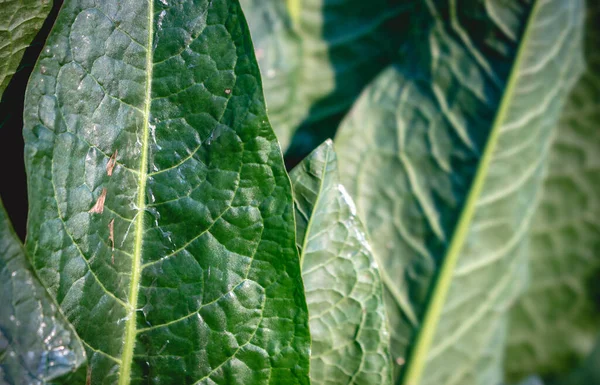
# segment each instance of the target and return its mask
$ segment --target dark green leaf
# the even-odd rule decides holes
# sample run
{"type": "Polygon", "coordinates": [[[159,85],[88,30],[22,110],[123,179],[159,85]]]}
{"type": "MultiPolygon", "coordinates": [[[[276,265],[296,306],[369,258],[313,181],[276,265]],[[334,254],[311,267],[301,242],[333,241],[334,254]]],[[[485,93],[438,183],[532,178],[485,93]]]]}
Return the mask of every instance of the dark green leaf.
{"type": "Polygon", "coordinates": [[[0,202],[0,302],[2,309],[0,313],[0,383],[18,385],[29,384],[33,385],[42,384],[67,377],[85,363],[85,355],[83,347],[72,327],[58,310],[55,304],[32,271],[26,257],[22,246],[11,226],[1,201],[0,202]]]}
{"type": "Polygon", "coordinates": [[[559,379],[554,379],[547,382],[548,385],[594,385],[600,383],[600,339],[597,339],[595,347],[585,360],[571,373],[559,379]]]}
{"type": "Polygon", "coordinates": [[[52,6],[51,0],[4,0],[0,2],[0,96],[4,92],[13,74],[14,74],[25,51],[41,27],[52,6]]]}
{"type": "Polygon", "coordinates": [[[91,371],[90,384],[307,384],[309,337],[307,313],[296,246],[291,189],[277,142],[266,116],[260,78],[249,33],[238,0],[193,0],[120,1],[66,0],[28,86],[25,115],[26,154],[30,200],[27,246],[37,273],[54,296],[86,345],[91,371]]]}
{"type": "Polygon", "coordinates": [[[389,337],[379,272],[363,227],[356,215],[356,207],[339,180],[336,156],[330,140],[319,147],[291,172],[296,204],[297,240],[301,253],[302,270],[310,316],[310,324],[312,340],[310,377],[313,384],[369,384],[389,385],[391,380],[389,349],[389,337]]]}
{"type": "Polygon", "coordinates": [[[423,3],[420,10],[411,15],[411,25],[399,61],[383,73],[363,94],[340,128],[336,143],[340,160],[342,181],[356,199],[359,216],[365,220],[376,255],[379,259],[385,288],[392,339],[392,353],[397,362],[396,383],[407,385],[485,385],[502,383],[507,311],[526,281],[528,230],[538,197],[549,145],[564,99],[581,70],[582,1],[545,0],[460,3],[442,0],[423,3]]]}
{"type": "Polygon", "coordinates": [[[594,346],[595,337],[600,331],[600,193],[598,189],[600,185],[600,32],[598,21],[600,17],[600,0],[587,0],[587,30],[585,40],[586,71],[570,95],[559,124],[557,133],[550,152],[548,173],[545,177],[540,204],[533,219],[529,250],[532,280],[527,292],[519,301],[511,313],[509,347],[506,354],[510,358],[505,365],[510,377],[522,377],[532,373],[554,376],[570,371],[575,364],[583,359],[594,346]]]}
{"type": "Polygon", "coordinates": [[[241,0],[247,15],[262,73],[269,116],[283,149],[288,149],[294,135],[294,148],[287,152],[295,156],[306,154],[335,132],[338,123],[366,84],[391,62],[398,47],[398,41],[406,24],[407,11],[414,1],[376,0],[372,1],[356,0],[241,0]]]}

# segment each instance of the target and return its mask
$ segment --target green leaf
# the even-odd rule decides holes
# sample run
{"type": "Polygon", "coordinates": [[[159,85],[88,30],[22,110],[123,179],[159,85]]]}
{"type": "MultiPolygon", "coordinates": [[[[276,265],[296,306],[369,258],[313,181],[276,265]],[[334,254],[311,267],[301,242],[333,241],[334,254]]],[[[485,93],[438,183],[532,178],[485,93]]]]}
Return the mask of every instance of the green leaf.
{"type": "Polygon", "coordinates": [[[302,271],[310,316],[310,324],[312,340],[310,377],[313,384],[375,384],[388,385],[391,380],[391,366],[389,356],[389,336],[379,273],[362,225],[357,217],[354,204],[339,180],[336,156],[331,141],[326,141],[290,172],[295,195],[297,226],[297,240],[301,255],[302,271]]]}
{"type": "Polygon", "coordinates": [[[377,0],[366,2],[362,0],[240,0],[248,17],[265,87],[265,94],[270,118],[283,149],[293,156],[304,156],[325,139],[332,136],[340,120],[364,87],[388,64],[393,60],[406,20],[412,2],[401,4],[394,0],[377,0]],[[294,136],[294,148],[289,149],[294,136]]]}
{"type": "Polygon", "coordinates": [[[55,304],[32,271],[20,242],[13,230],[1,201],[0,202],[0,301],[2,308],[0,315],[0,383],[20,385],[25,384],[41,384],[67,377],[85,363],[85,351],[72,327],[58,310],[55,304]]]}
{"type": "Polygon", "coordinates": [[[600,129],[600,32],[598,22],[600,15],[600,0],[588,0],[585,46],[586,71],[573,90],[564,109],[550,153],[548,173],[545,177],[540,204],[533,218],[529,249],[531,261],[531,284],[511,313],[509,346],[506,355],[512,358],[505,363],[508,374],[515,379],[531,373],[539,373],[545,376],[553,376],[570,371],[575,364],[583,359],[593,347],[596,335],[600,332],[600,310],[598,302],[600,273],[600,192],[600,129]]]}
{"type": "Polygon", "coordinates": [[[600,339],[597,339],[595,347],[585,360],[577,368],[567,375],[557,380],[551,380],[546,383],[549,385],[588,385],[600,383],[600,339]]]}
{"type": "Polygon", "coordinates": [[[52,6],[51,0],[3,0],[0,4],[0,96],[3,93],[16,70],[26,49],[40,29],[52,6]]]}
{"type": "Polygon", "coordinates": [[[30,208],[27,245],[34,267],[84,341],[90,363],[90,384],[192,384],[227,383],[260,384],[307,384],[310,342],[307,312],[296,245],[291,188],[278,145],[266,115],[259,72],[244,16],[237,0],[123,1],[66,0],[28,85],[25,112],[25,136],[30,208]]]}
{"type": "Polygon", "coordinates": [[[487,385],[502,382],[503,351],[506,337],[507,311],[526,281],[528,231],[540,190],[550,141],[564,100],[582,68],[580,43],[583,11],[582,1],[539,0],[498,2],[428,2],[411,16],[411,26],[399,60],[371,84],[342,124],[336,139],[341,168],[341,180],[356,200],[359,216],[364,220],[381,267],[392,338],[392,354],[398,364],[395,376],[397,384],[487,385]]]}

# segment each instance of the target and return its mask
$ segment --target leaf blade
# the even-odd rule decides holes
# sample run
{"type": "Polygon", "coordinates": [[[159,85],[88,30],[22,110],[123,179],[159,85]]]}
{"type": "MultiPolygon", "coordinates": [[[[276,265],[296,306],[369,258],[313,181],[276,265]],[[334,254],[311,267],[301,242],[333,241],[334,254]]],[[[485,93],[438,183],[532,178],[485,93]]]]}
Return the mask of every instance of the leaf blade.
{"type": "Polygon", "coordinates": [[[4,43],[0,49],[0,73],[0,95],[2,95],[17,68],[26,49],[42,26],[45,19],[48,15],[52,6],[51,1],[44,1],[40,2],[28,0],[8,0],[3,2],[0,12],[0,40],[4,43]]]}
{"type": "Polygon", "coordinates": [[[312,340],[311,359],[311,380],[313,384],[389,384],[391,380],[391,365],[389,357],[389,337],[381,284],[378,269],[363,227],[357,217],[354,204],[339,180],[336,156],[331,141],[326,141],[290,172],[295,195],[298,245],[301,252],[301,261],[309,311],[312,340]]]}
{"type": "Polygon", "coordinates": [[[64,380],[79,368],[84,368],[86,360],[84,349],[72,327],[66,320],[32,271],[22,246],[11,225],[0,200],[0,283],[0,302],[4,305],[0,316],[0,380],[6,384],[42,384],[64,380]]]}
{"type": "Polygon", "coordinates": [[[265,87],[265,95],[270,117],[287,158],[292,156],[294,165],[327,138],[332,137],[340,121],[364,87],[393,59],[413,2],[401,3],[385,0],[368,3],[352,0],[341,3],[329,0],[277,1],[243,0],[242,4],[248,16],[250,28],[256,48],[265,87]]]}
{"type": "Polygon", "coordinates": [[[577,40],[581,15],[581,4],[569,3],[565,9],[559,9],[565,3],[542,1],[491,10],[482,5],[459,6],[455,2],[430,4],[415,15],[412,33],[406,41],[406,56],[386,71],[362,97],[343,124],[335,140],[343,163],[342,181],[347,184],[367,225],[384,271],[394,275],[385,281],[395,286],[387,291],[387,301],[392,332],[394,356],[407,361],[406,368],[397,367],[396,384],[468,383],[473,384],[500,383],[506,309],[519,292],[526,264],[522,243],[532,210],[524,202],[535,202],[552,128],[565,95],[580,68],[577,40]],[[565,35],[548,33],[542,26],[551,20],[564,27],[565,35]],[[541,79],[558,79],[542,92],[541,79]],[[545,97],[542,103],[533,103],[534,90],[545,97]],[[531,31],[528,41],[520,40],[526,25],[531,31]],[[544,118],[540,105],[553,112],[544,118]],[[364,135],[364,127],[375,127],[369,135],[364,135]],[[504,99],[512,93],[510,83],[515,86],[513,98],[504,99]],[[566,60],[560,67],[554,56],[566,60]],[[493,167],[484,167],[487,158],[493,167]]]}
{"type": "Polygon", "coordinates": [[[295,243],[291,189],[277,143],[266,116],[259,74],[247,28],[237,0],[166,2],[115,1],[99,3],[72,0],[65,2],[29,85],[26,103],[26,146],[31,218],[27,246],[37,271],[88,346],[91,364],[91,383],[205,383],[235,377],[246,383],[306,383],[308,379],[308,322],[295,243]]]}
{"type": "Polygon", "coordinates": [[[514,358],[506,363],[508,378],[519,378],[534,372],[546,377],[558,376],[572,369],[573,364],[583,360],[592,348],[599,330],[600,316],[595,298],[595,281],[600,273],[600,264],[595,257],[595,251],[600,247],[598,233],[598,215],[600,211],[600,198],[594,189],[600,176],[595,169],[600,149],[600,136],[595,128],[600,120],[597,113],[600,102],[598,97],[600,64],[597,48],[600,41],[596,22],[600,9],[599,1],[588,1],[586,7],[585,58],[586,70],[571,92],[564,108],[550,152],[548,170],[544,178],[544,187],[538,208],[533,219],[529,250],[532,277],[530,285],[511,311],[510,325],[511,331],[506,354],[514,358]]]}

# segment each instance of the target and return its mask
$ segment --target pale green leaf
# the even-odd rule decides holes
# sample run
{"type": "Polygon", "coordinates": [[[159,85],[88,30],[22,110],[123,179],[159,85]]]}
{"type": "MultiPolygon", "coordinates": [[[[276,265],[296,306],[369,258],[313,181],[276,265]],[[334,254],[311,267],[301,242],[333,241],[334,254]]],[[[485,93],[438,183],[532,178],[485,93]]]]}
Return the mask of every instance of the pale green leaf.
{"type": "Polygon", "coordinates": [[[345,119],[336,138],[342,181],[356,201],[359,215],[365,222],[382,271],[392,338],[392,353],[397,362],[396,383],[406,385],[488,385],[502,382],[507,313],[527,279],[527,250],[528,230],[538,197],[552,134],[565,98],[581,70],[582,1],[543,0],[529,1],[507,1],[466,2],[425,1],[411,16],[411,26],[398,61],[371,84],[345,119]]]}
{"type": "Polygon", "coordinates": [[[313,385],[373,384],[388,385],[391,380],[391,368],[389,352],[389,337],[379,272],[363,227],[356,215],[356,209],[352,200],[339,181],[337,161],[331,141],[327,141],[315,150],[290,173],[292,180],[296,204],[297,240],[301,255],[302,272],[308,304],[312,340],[310,376],[313,385]]]}
{"type": "Polygon", "coordinates": [[[415,1],[376,0],[372,1],[356,0],[240,0],[248,17],[265,87],[265,94],[270,118],[283,149],[294,157],[308,153],[325,139],[333,135],[340,120],[364,87],[393,59],[409,13],[415,1]],[[293,148],[289,149],[293,139],[293,148]]]}
{"type": "Polygon", "coordinates": [[[29,45],[40,29],[52,6],[52,0],[0,0],[0,96],[4,92],[10,80],[17,69],[25,50],[29,45]]]}
{"type": "Polygon", "coordinates": [[[89,384],[307,384],[310,343],[307,312],[296,245],[291,187],[277,142],[266,115],[259,72],[244,16],[237,0],[149,0],[66,0],[29,82],[25,104],[25,134],[30,210],[26,245],[34,266],[85,344],[90,364],[89,384]]]}
{"type": "Polygon", "coordinates": [[[600,310],[598,300],[600,292],[600,126],[600,29],[600,0],[588,0],[585,46],[586,71],[570,95],[559,124],[549,157],[549,170],[545,177],[540,204],[533,219],[529,246],[531,281],[526,293],[511,312],[510,333],[506,367],[510,377],[517,378],[533,373],[554,376],[570,371],[575,364],[583,359],[594,346],[596,336],[600,331],[600,310]]]}

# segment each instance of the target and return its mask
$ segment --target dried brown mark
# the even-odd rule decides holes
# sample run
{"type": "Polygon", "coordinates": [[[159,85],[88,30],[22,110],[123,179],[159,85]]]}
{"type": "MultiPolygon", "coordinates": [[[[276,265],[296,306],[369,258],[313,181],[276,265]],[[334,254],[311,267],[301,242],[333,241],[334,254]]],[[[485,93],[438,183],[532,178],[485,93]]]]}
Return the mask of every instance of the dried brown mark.
{"type": "Polygon", "coordinates": [[[231,89],[225,89],[225,93],[228,95],[231,94],[231,89]]]}
{"type": "Polygon", "coordinates": [[[110,158],[106,166],[106,171],[108,176],[112,176],[113,170],[116,164],[116,160],[118,152],[116,149],[115,151],[110,158]]]}
{"type": "Polygon", "coordinates": [[[97,214],[101,214],[103,213],[105,200],[106,199],[107,189],[103,187],[101,194],[95,204],[89,211],[89,213],[97,214]]]}
{"type": "Polygon", "coordinates": [[[86,379],[86,385],[91,385],[92,368],[91,365],[88,365],[86,379]]]}
{"type": "Polygon", "coordinates": [[[397,357],[396,360],[395,359],[397,365],[401,366],[405,364],[405,359],[402,357],[397,357]]]}
{"type": "Polygon", "coordinates": [[[111,261],[113,265],[114,263],[114,253],[115,249],[114,234],[114,219],[111,219],[111,220],[108,225],[109,231],[109,240],[111,244],[112,253],[111,257],[111,261]]]}

